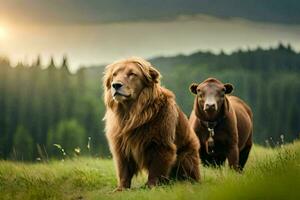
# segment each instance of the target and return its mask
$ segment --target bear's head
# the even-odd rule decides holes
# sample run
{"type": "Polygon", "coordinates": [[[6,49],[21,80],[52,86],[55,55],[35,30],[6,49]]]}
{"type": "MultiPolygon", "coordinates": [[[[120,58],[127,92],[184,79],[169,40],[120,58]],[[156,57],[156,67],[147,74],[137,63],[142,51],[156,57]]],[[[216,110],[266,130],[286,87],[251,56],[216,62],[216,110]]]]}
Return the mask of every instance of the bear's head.
{"type": "Polygon", "coordinates": [[[190,90],[193,94],[197,95],[197,101],[199,109],[203,111],[208,114],[214,115],[218,113],[222,107],[224,103],[225,99],[225,94],[230,94],[233,90],[233,85],[229,83],[224,84],[220,81],[214,78],[209,78],[199,84],[194,83],[190,85],[190,90]]]}

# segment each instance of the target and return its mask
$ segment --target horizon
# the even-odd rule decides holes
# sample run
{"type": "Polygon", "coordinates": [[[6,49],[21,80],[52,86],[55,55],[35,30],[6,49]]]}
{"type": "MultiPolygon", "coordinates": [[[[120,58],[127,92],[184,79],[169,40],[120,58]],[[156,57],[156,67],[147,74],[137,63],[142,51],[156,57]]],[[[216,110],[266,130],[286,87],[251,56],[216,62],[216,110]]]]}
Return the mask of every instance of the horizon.
{"type": "MultiPolygon", "coordinates": [[[[10,65],[10,67],[14,68],[21,64],[23,66],[32,67],[30,66],[35,66],[36,61],[39,59],[40,65],[42,69],[47,69],[51,63],[53,58],[54,66],[59,69],[62,64],[64,59],[66,58],[67,60],[67,64],[68,70],[72,73],[76,73],[79,69],[95,67],[102,67],[107,65],[111,63],[97,63],[89,65],[82,65],[78,66],[75,70],[72,70],[69,63],[70,59],[67,55],[63,54],[64,55],[59,56],[59,58],[51,56],[46,59],[43,58],[38,54],[35,59],[31,60],[31,62],[25,61],[26,62],[19,61],[15,63],[12,63],[9,57],[0,55],[0,59],[7,59],[10,65]]],[[[256,51],[260,49],[264,51],[277,50],[281,45],[285,48],[290,48],[294,53],[298,54],[300,53],[299,49],[298,51],[289,43],[283,43],[280,41],[275,45],[274,45],[267,47],[263,47],[259,46],[259,45],[253,48],[238,48],[230,52],[225,52],[221,49],[219,52],[215,52],[208,50],[197,50],[193,52],[186,54],[180,53],[172,55],[168,55],[166,56],[160,55],[147,58],[144,59],[149,60],[150,60],[162,58],[174,58],[180,56],[191,56],[198,53],[208,53],[213,55],[216,56],[223,54],[227,56],[231,56],[231,55],[239,52],[240,51],[244,53],[256,51]]],[[[125,57],[123,58],[119,58],[122,59],[127,58],[125,57]]]]}

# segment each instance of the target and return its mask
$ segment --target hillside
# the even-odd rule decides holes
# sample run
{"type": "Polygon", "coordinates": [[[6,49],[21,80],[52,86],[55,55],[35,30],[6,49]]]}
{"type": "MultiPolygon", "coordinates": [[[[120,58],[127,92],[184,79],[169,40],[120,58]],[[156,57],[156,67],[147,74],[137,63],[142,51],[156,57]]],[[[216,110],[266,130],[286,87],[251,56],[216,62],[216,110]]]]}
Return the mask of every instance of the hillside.
{"type": "MultiPolygon", "coordinates": [[[[249,104],[253,111],[254,115],[254,137],[255,141],[261,144],[265,144],[265,140],[274,140],[274,144],[280,140],[280,136],[284,135],[286,141],[291,141],[296,138],[299,138],[300,126],[298,122],[300,119],[300,107],[298,103],[300,96],[300,53],[293,50],[290,45],[279,44],[276,48],[264,49],[258,47],[257,49],[239,50],[230,54],[221,53],[217,54],[199,51],[189,55],[179,55],[168,57],[159,57],[148,59],[160,70],[162,77],[162,84],[173,91],[176,96],[177,102],[188,116],[191,111],[194,97],[189,91],[189,86],[194,82],[199,83],[209,77],[215,77],[225,82],[231,82],[234,86],[234,90],[233,95],[237,95],[249,104]]],[[[96,66],[86,69],[86,73],[91,86],[99,88],[101,86],[101,78],[105,67],[103,66],[96,66]]]]}
{"type": "MultiPolygon", "coordinates": [[[[75,148],[80,148],[82,154],[88,154],[105,157],[110,156],[104,132],[104,125],[102,120],[104,113],[102,80],[104,67],[103,65],[80,69],[75,73],[70,73],[68,69],[68,59],[64,58],[59,66],[52,58],[48,66],[42,66],[40,57],[31,65],[19,63],[15,68],[11,65],[8,59],[0,57],[0,125],[1,129],[0,140],[0,159],[35,160],[42,157],[55,157],[60,158],[60,151],[52,144],[60,144],[65,150],[67,154],[72,156],[75,148]],[[85,148],[90,141],[90,149],[85,148]]],[[[254,114],[254,140],[257,144],[274,146],[283,141],[290,142],[299,138],[300,128],[300,107],[299,103],[300,95],[300,53],[295,51],[290,45],[279,44],[276,48],[264,49],[259,48],[251,50],[238,50],[232,54],[204,52],[196,52],[190,55],[179,55],[171,57],[158,57],[149,60],[159,69],[162,76],[161,83],[175,93],[177,102],[188,117],[190,113],[194,97],[189,90],[190,83],[200,82],[209,77],[216,77],[224,82],[228,82],[234,85],[233,95],[237,95],[250,105],[254,114]]]]}
{"type": "Polygon", "coordinates": [[[243,174],[239,174],[225,167],[218,169],[205,168],[201,167],[202,179],[202,183],[192,184],[188,182],[178,182],[152,189],[148,189],[143,186],[146,179],[145,173],[133,179],[133,189],[126,191],[113,193],[112,191],[116,185],[116,180],[112,161],[108,159],[85,158],[81,157],[63,161],[53,161],[33,164],[7,161],[0,161],[0,195],[1,199],[20,199],[24,200],[29,199],[131,199],[203,199],[300,199],[300,194],[298,187],[300,184],[300,141],[274,149],[255,146],[250,155],[250,158],[243,174]]]}

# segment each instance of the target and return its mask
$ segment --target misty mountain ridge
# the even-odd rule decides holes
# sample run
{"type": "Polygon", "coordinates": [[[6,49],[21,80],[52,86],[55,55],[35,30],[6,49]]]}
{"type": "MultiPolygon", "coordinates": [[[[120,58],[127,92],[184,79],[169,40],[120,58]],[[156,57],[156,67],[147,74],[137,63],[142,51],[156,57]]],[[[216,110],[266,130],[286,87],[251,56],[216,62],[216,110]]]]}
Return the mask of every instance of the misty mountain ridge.
{"type": "MultiPolygon", "coordinates": [[[[172,66],[181,66],[187,68],[208,66],[212,69],[232,69],[241,68],[251,70],[289,70],[296,71],[300,70],[300,53],[295,51],[289,43],[285,45],[280,43],[277,47],[267,49],[263,49],[259,47],[255,49],[250,50],[242,50],[240,49],[229,54],[222,52],[218,54],[213,53],[209,51],[198,51],[194,53],[187,55],[180,54],[173,56],[161,56],[147,59],[156,67],[166,72],[172,69],[172,66]]],[[[103,74],[104,68],[107,65],[94,65],[92,66],[84,67],[86,72],[91,76],[98,76],[103,74]]]]}

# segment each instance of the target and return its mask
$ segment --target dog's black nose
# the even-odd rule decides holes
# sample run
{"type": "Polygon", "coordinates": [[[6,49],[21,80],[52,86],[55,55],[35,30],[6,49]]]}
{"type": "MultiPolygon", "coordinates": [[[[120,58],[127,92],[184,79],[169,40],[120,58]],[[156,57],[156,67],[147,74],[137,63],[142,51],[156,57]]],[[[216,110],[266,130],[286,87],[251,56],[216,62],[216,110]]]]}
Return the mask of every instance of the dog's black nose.
{"type": "Polygon", "coordinates": [[[112,87],[116,90],[120,89],[123,85],[122,83],[112,83],[112,87]]]}

